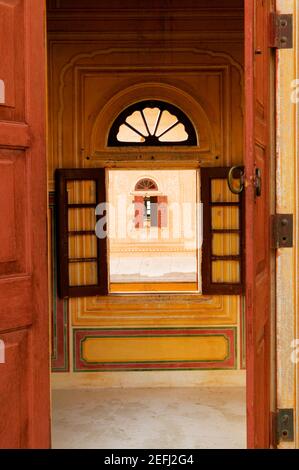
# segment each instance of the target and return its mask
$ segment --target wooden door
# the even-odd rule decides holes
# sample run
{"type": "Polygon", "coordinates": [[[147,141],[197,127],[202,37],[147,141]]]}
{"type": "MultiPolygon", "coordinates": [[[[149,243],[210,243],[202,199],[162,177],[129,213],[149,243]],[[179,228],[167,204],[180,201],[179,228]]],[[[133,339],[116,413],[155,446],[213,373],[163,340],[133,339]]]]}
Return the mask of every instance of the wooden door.
{"type": "Polygon", "coordinates": [[[245,6],[245,139],[246,203],[246,307],[247,341],[247,420],[248,448],[266,448],[270,446],[270,290],[271,285],[270,272],[270,94],[270,77],[271,51],[269,47],[269,34],[270,12],[272,4],[271,0],[250,0],[244,2],[245,6]],[[258,182],[259,172],[261,176],[261,195],[257,194],[256,186],[258,182]]]}
{"type": "Polygon", "coordinates": [[[49,447],[49,380],[47,262],[47,196],[45,133],[45,21],[44,12],[45,2],[38,0],[0,0],[0,207],[0,342],[2,350],[0,368],[0,448],[49,447]]]}

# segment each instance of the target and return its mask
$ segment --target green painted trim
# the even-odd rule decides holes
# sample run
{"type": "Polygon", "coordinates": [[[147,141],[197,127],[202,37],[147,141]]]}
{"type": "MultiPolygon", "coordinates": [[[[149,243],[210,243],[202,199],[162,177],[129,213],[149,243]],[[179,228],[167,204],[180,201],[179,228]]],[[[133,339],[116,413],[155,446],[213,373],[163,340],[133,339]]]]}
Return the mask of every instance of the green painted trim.
{"type": "MultiPolygon", "coordinates": [[[[165,330],[182,330],[182,329],[190,331],[199,330],[236,330],[237,326],[232,325],[226,326],[228,325],[220,326],[212,326],[184,327],[167,327],[163,326],[157,327],[114,327],[105,328],[93,327],[73,327],[74,332],[77,331],[109,331],[113,330],[117,331],[122,330],[122,331],[143,330],[158,330],[156,331],[165,330]]],[[[181,335],[184,336],[186,335],[181,335]]]]}
{"type": "MultiPolygon", "coordinates": [[[[227,339],[228,343],[228,355],[224,359],[220,360],[200,360],[196,359],[192,360],[184,360],[164,361],[132,361],[124,362],[124,364],[128,364],[135,363],[135,364],[142,363],[153,363],[157,364],[162,363],[173,363],[182,362],[186,363],[190,362],[202,362],[206,363],[211,362],[223,362],[228,359],[229,359],[230,355],[230,342],[228,337],[224,334],[211,335],[193,335],[193,337],[223,337],[227,339]]],[[[80,358],[86,365],[107,364],[107,362],[88,362],[84,359],[82,354],[83,352],[83,344],[86,340],[91,339],[104,338],[108,338],[105,336],[89,336],[80,340],[80,358]]],[[[144,336],[142,335],[137,338],[154,338],[158,337],[165,338],[174,338],[170,335],[148,336],[144,336]]],[[[121,338],[136,338],[136,336],[122,336],[121,338]]],[[[118,364],[119,361],[115,362],[108,362],[110,364],[118,364]]],[[[109,336],[109,338],[119,338],[118,336],[109,336]]],[[[184,335],[180,335],[179,337],[184,337],[189,338],[184,335]]]]}
{"type": "Polygon", "coordinates": [[[240,333],[241,338],[242,348],[241,347],[242,354],[240,362],[240,368],[242,369],[246,369],[246,318],[245,313],[246,315],[245,302],[245,296],[242,296],[241,301],[241,311],[242,325],[240,325],[240,333]]]}
{"type": "Polygon", "coordinates": [[[88,370],[84,369],[76,369],[74,366],[73,372],[80,373],[91,373],[96,372],[100,373],[111,372],[129,372],[133,371],[137,372],[142,371],[151,372],[155,372],[160,371],[158,372],[169,371],[207,371],[230,370],[234,370],[237,368],[233,367],[228,367],[208,368],[210,367],[204,368],[193,368],[189,367],[179,368],[165,368],[161,369],[157,368],[147,368],[145,369],[141,368],[137,368],[119,369],[115,368],[111,369],[107,368],[105,370],[99,369],[92,369],[88,370]]]}

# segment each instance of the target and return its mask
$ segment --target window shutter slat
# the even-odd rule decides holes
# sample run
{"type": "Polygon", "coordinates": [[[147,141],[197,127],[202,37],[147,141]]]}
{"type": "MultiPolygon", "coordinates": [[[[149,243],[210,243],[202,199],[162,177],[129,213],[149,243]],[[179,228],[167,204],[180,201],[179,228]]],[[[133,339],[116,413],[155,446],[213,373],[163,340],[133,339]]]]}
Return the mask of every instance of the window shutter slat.
{"type": "Polygon", "coordinates": [[[238,195],[234,195],[228,188],[227,182],[227,178],[230,168],[216,167],[218,168],[201,168],[201,201],[203,205],[203,234],[202,257],[202,290],[203,294],[225,295],[242,293],[244,288],[244,192],[238,195]]]}
{"type": "Polygon", "coordinates": [[[56,184],[56,198],[58,218],[57,227],[58,269],[58,292],[60,297],[80,297],[100,295],[106,295],[108,291],[107,246],[107,236],[98,238],[95,231],[97,219],[95,210],[98,204],[106,202],[105,169],[60,169],[55,172],[56,184]]]}

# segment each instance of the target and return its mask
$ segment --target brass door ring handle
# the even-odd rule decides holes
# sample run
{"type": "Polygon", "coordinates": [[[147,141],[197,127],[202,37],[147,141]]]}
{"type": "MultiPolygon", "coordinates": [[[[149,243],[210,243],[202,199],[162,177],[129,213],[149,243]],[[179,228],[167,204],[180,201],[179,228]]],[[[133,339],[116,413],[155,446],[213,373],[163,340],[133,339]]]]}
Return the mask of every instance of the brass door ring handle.
{"type": "Polygon", "coordinates": [[[243,191],[244,187],[244,167],[239,165],[238,166],[234,166],[230,168],[227,178],[228,187],[233,194],[239,194],[243,191]],[[233,184],[234,176],[234,175],[237,170],[240,172],[239,178],[240,180],[240,184],[238,188],[235,188],[233,184]]]}

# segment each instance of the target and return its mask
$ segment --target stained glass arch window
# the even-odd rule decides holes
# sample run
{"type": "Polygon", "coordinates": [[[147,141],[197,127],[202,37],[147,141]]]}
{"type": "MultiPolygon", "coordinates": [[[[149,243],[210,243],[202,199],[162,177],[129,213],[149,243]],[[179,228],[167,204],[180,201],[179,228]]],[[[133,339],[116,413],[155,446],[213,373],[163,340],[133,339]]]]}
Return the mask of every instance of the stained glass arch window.
{"type": "Polygon", "coordinates": [[[184,146],[197,145],[197,137],[195,129],[191,121],[186,114],[174,105],[158,100],[146,100],[133,104],[120,113],[114,122],[110,130],[108,138],[108,146],[184,146]]]}

